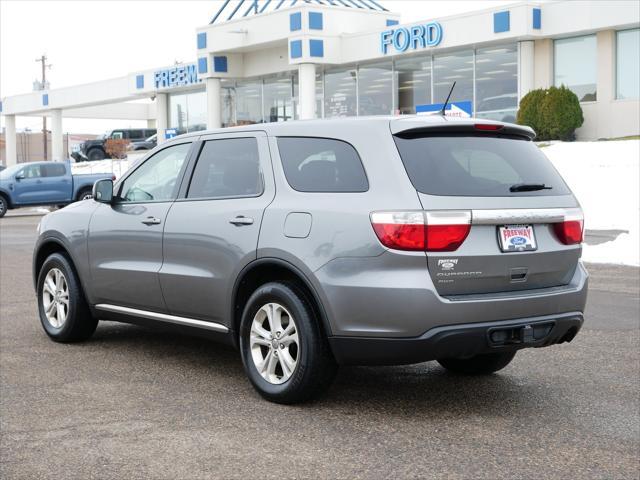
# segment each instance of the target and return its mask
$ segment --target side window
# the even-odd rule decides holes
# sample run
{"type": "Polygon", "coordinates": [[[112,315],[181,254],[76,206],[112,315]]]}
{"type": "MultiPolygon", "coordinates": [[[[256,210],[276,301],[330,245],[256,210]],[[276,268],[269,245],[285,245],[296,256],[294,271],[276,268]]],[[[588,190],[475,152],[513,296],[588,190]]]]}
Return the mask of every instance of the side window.
{"type": "Polygon", "coordinates": [[[43,165],[43,177],[58,177],[66,175],[66,170],[65,166],[59,163],[52,163],[43,165]]]}
{"type": "Polygon", "coordinates": [[[38,178],[42,177],[41,166],[42,165],[36,164],[34,165],[30,165],[24,168],[21,172],[25,179],[38,178]]]}
{"type": "Polygon", "coordinates": [[[113,131],[110,136],[110,138],[115,139],[121,139],[125,138],[123,132],[121,131],[113,131]]]}
{"type": "Polygon", "coordinates": [[[360,158],[354,147],[344,141],[333,139],[298,137],[280,137],[277,142],[286,178],[290,186],[297,191],[306,192],[364,192],[368,190],[368,181],[360,158]]]}
{"type": "Polygon", "coordinates": [[[144,138],[143,131],[141,130],[131,130],[130,129],[128,138],[135,139],[140,139],[144,138]]]}
{"type": "Polygon", "coordinates": [[[206,141],[200,154],[193,173],[187,196],[189,198],[209,198],[255,196],[260,195],[263,190],[262,178],[260,168],[257,142],[255,138],[234,138],[206,141]]]}
{"type": "Polygon", "coordinates": [[[124,181],[120,189],[119,203],[161,201],[174,200],[178,175],[186,159],[192,143],[186,143],[173,146],[163,149],[148,159],[128,177],[124,181]]]}

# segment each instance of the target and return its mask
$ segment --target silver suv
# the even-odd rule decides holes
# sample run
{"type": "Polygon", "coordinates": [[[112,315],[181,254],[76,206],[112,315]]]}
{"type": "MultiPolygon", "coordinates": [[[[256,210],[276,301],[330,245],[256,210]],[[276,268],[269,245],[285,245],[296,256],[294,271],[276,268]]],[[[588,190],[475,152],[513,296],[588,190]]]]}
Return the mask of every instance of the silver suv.
{"type": "Polygon", "coordinates": [[[433,117],[385,117],[307,121],[257,125],[184,135],[157,147],[117,182],[102,179],[94,187],[94,200],[79,202],[43,217],[34,254],[33,271],[42,325],[53,341],[70,342],[90,338],[99,319],[166,327],[214,338],[238,347],[250,382],[268,400],[287,404],[310,399],[328,388],[339,364],[405,364],[436,360],[450,372],[487,375],[506,366],[520,348],[548,346],[572,340],[582,326],[588,275],[580,261],[583,224],[581,207],[555,169],[532,141],[535,132],[526,127],[490,121],[433,117]]]}

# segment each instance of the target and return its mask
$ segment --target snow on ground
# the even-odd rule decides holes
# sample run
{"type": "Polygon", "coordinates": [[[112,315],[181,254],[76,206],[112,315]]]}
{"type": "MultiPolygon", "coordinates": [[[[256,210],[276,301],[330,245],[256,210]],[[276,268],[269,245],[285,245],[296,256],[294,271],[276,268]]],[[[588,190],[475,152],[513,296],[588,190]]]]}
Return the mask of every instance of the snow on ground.
{"type": "Polygon", "coordinates": [[[109,173],[113,173],[117,179],[125,173],[135,162],[143,157],[147,152],[141,153],[132,153],[128,155],[128,158],[122,160],[108,159],[97,161],[71,163],[72,174],[88,174],[109,173]]]}
{"type": "Polygon", "coordinates": [[[574,142],[557,142],[542,149],[561,174],[580,202],[585,216],[585,229],[590,230],[622,230],[628,232],[620,234],[615,240],[595,245],[584,244],[583,259],[589,262],[622,264],[640,266],[640,140],[622,140],[618,141],[574,142]]]}

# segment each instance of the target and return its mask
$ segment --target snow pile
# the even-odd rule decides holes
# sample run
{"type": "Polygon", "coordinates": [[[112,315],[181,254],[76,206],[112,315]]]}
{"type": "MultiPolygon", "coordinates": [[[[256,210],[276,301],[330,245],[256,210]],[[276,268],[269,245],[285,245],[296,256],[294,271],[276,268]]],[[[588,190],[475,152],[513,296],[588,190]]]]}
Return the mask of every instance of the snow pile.
{"type": "Polygon", "coordinates": [[[590,230],[623,230],[627,232],[620,235],[614,240],[597,245],[584,244],[583,259],[588,262],[624,264],[640,266],[640,140],[611,141],[555,143],[542,149],[561,174],[580,202],[585,216],[585,229],[590,230]]]}
{"type": "Polygon", "coordinates": [[[91,161],[75,163],[71,163],[71,169],[73,174],[88,174],[111,173],[115,175],[117,180],[121,176],[135,163],[148,152],[142,153],[132,153],[128,155],[128,158],[122,160],[108,159],[97,161],[91,161]]]}

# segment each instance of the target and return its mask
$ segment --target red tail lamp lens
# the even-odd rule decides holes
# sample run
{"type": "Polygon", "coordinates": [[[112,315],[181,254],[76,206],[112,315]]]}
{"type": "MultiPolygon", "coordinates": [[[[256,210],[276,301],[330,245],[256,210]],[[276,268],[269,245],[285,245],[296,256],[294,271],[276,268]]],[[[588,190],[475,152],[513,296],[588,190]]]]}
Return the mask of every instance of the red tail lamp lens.
{"type": "Polygon", "coordinates": [[[371,214],[372,226],[380,242],[388,248],[409,251],[454,251],[460,247],[470,232],[471,213],[467,211],[433,211],[429,212],[375,212],[371,214]]]}
{"type": "Polygon", "coordinates": [[[563,222],[553,224],[554,231],[559,240],[566,245],[572,245],[581,243],[583,240],[583,219],[573,219],[571,220],[566,220],[563,222]]]}

